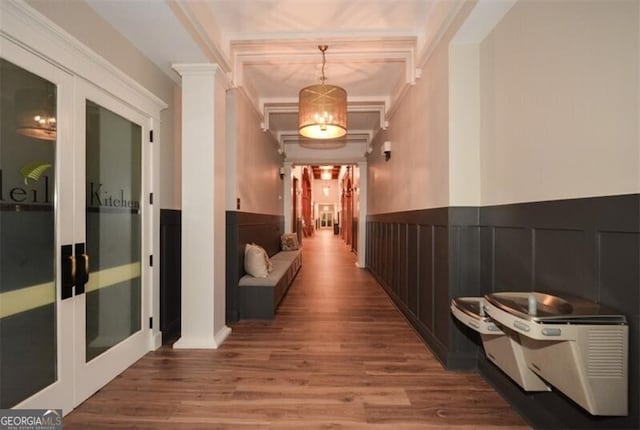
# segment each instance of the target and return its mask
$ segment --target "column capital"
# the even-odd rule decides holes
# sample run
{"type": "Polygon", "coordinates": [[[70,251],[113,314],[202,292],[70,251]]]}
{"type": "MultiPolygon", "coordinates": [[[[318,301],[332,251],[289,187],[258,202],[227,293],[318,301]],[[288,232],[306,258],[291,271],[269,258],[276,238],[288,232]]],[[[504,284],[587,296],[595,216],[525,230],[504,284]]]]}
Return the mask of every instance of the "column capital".
{"type": "Polygon", "coordinates": [[[222,67],[215,63],[175,63],[171,66],[181,77],[192,76],[201,76],[222,77],[226,88],[232,88],[232,82],[228,74],[224,72],[222,67]]]}

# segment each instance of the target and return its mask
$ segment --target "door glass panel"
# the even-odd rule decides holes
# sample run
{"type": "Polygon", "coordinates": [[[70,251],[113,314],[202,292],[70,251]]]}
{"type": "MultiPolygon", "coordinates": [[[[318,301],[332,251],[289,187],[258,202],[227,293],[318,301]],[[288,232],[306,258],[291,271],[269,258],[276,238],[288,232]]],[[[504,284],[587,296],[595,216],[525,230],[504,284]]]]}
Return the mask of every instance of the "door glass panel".
{"type": "Polygon", "coordinates": [[[90,275],[86,290],[86,361],[89,361],[141,329],[141,151],[142,132],[141,127],[93,102],[86,101],[86,232],[87,250],[90,260],[90,275]]]}
{"type": "Polygon", "coordinates": [[[54,175],[56,135],[56,85],[0,58],[0,368],[0,408],[9,408],[34,394],[57,380],[57,365],[55,259],[54,175]]]}

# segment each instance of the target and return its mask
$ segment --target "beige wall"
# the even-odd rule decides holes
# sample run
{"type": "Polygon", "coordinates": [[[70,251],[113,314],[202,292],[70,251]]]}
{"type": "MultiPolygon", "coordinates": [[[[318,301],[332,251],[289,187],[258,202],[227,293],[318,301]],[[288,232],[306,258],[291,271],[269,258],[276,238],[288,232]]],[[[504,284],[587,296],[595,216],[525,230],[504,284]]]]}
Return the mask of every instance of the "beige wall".
{"type": "Polygon", "coordinates": [[[481,205],[480,142],[480,93],[479,48],[477,43],[455,43],[450,45],[449,54],[450,58],[449,65],[449,177],[449,206],[477,206],[481,205]]]}
{"type": "Polygon", "coordinates": [[[242,91],[238,89],[234,89],[229,92],[228,103],[228,111],[231,129],[228,131],[235,136],[230,144],[235,147],[235,174],[226,178],[231,181],[235,175],[235,188],[236,198],[241,198],[241,212],[247,212],[279,215],[283,215],[283,182],[280,178],[279,171],[283,164],[283,157],[277,153],[277,143],[271,134],[262,130],[260,117],[242,91]]]}
{"type": "Polygon", "coordinates": [[[448,206],[485,205],[634,193],[640,192],[640,1],[630,0],[576,2],[567,0],[548,2],[521,0],[515,4],[481,44],[450,45],[449,41],[469,10],[464,8],[426,65],[416,86],[410,89],[389,121],[390,128],[376,136],[369,160],[369,214],[448,206]],[[385,163],[379,147],[386,139],[392,143],[392,159],[385,163]]]}
{"type": "Polygon", "coordinates": [[[640,192],[638,119],[639,115],[639,2],[635,0],[593,1],[517,2],[482,44],[480,49],[481,85],[481,192],[483,205],[633,193],[640,192]]]}
{"type": "Polygon", "coordinates": [[[449,66],[448,45],[455,31],[459,27],[470,10],[470,5],[466,5],[460,12],[428,60],[416,85],[410,88],[389,120],[388,130],[379,132],[373,142],[373,151],[368,158],[368,214],[374,214],[449,206],[449,93],[448,82],[449,66]],[[391,141],[392,151],[390,160],[386,163],[381,152],[381,146],[384,141],[391,141]]]}
{"type": "Polygon", "coordinates": [[[161,141],[160,156],[160,204],[162,208],[180,208],[180,159],[175,160],[175,154],[180,152],[178,134],[174,133],[174,97],[175,83],[142,54],[124,37],[98,15],[83,0],[65,1],[37,0],[27,0],[27,3],[79,40],[165,102],[169,105],[169,108],[161,112],[160,137],[161,141]]]}

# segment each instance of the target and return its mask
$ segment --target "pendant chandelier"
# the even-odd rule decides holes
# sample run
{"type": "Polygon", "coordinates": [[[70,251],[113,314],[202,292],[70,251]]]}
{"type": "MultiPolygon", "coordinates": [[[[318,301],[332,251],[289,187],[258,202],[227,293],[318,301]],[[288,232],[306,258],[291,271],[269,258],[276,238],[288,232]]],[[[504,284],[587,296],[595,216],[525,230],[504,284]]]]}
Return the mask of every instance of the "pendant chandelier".
{"type": "Polygon", "coordinates": [[[332,139],[344,136],[347,131],[347,93],[343,88],[325,84],[326,77],[324,73],[326,60],[325,52],[329,46],[319,44],[318,49],[322,52],[322,69],[321,84],[307,86],[299,91],[298,119],[299,125],[299,132],[302,136],[314,139],[332,139]]]}
{"type": "Polygon", "coordinates": [[[17,114],[16,117],[16,132],[25,136],[48,141],[55,141],[57,136],[56,111],[54,89],[50,88],[42,89],[36,89],[30,88],[18,91],[16,95],[15,102],[17,114]]]}

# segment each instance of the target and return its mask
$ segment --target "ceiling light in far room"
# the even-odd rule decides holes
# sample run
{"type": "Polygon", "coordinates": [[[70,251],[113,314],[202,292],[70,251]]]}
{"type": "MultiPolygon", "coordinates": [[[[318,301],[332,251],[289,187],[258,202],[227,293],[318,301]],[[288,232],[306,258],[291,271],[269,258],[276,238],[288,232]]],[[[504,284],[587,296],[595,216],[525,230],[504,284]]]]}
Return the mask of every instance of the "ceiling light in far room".
{"type": "Polygon", "coordinates": [[[55,89],[37,89],[29,88],[17,92],[15,97],[16,113],[16,132],[22,135],[43,140],[51,141],[55,141],[57,136],[57,128],[55,112],[56,105],[56,101],[54,93],[55,89]]]}
{"type": "Polygon", "coordinates": [[[347,131],[347,92],[342,88],[337,86],[325,84],[326,77],[324,72],[326,63],[325,52],[329,46],[319,44],[318,49],[322,52],[322,69],[321,84],[307,86],[299,91],[298,117],[299,127],[299,132],[302,136],[314,139],[332,139],[344,136],[347,131]]]}
{"type": "Polygon", "coordinates": [[[320,176],[321,180],[331,180],[332,178],[332,172],[333,166],[321,166],[321,171],[320,176]]]}

